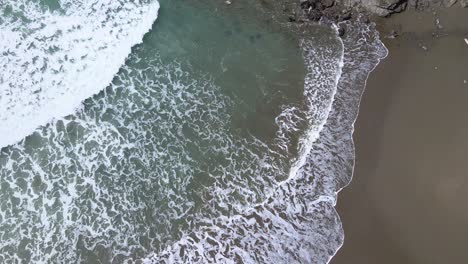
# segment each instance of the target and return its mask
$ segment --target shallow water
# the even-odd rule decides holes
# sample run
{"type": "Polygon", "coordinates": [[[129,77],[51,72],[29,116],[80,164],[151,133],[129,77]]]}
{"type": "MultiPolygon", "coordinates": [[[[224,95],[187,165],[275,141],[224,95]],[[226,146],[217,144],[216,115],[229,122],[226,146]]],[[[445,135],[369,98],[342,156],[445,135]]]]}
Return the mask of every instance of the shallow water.
{"type": "Polygon", "coordinates": [[[3,145],[0,156],[0,260],[4,261],[118,263],[144,260],[150,262],[243,262],[247,263],[290,262],[326,263],[342,243],[341,225],[333,207],[336,192],[350,180],[353,160],[351,133],[359,99],[368,73],[384,55],[374,31],[364,24],[350,25],[350,40],[342,42],[332,26],[311,26],[301,35],[302,28],[291,29],[277,21],[272,13],[252,1],[239,1],[231,6],[207,1],[164,0],[157,15],[158,2],[152,1],[127,2],[101,1],[69,2],[63,1],[8,3],[1,10],[7,18],[0,24],[1,36],[19,36],[0,45],[8,48],[1,85],[2,105],[6,110],[1,113],[3,145]],[[332,110],[332,102],[349,90],[353,91],[349,105],[339,105],[332,110]],[[325,124],[330,113],[334,113],[338,121],[325,124]],[[337,142],[325,139],[341,135],[337,142]],[[350,75],[348,83],[339,77],[350,75]],[[151,30],[142,37],[156,18],[151,30]],[[360,36],[363,42],[353,46],[360,36]],[[33,78],[18,74],[23,71],[33,78]]]}

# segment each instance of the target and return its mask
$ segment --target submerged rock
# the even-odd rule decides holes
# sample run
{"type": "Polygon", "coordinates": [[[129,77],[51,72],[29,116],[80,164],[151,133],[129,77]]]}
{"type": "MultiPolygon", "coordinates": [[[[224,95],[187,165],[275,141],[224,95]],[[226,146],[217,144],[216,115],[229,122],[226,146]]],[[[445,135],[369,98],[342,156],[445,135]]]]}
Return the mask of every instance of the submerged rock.
{"type": "Polygon", "coordinates": [[[388,38],[397,38],[399,35],[398,31],[394,30],[391,30],[391,31],[387,37],[388,38]]]}
{"type": "Polygon", "coordinates": [[[314,21],[318,21],[322,17],[323,13],[318,10],[314,9],[310,10],[307,16],[310,20],[314,21]]]}
{"type": "Polygon", "coordinates": [[[344,27],[339,27],[338,31],[338,35],[341,37],[343,37],[344,36],[346,32],[344,27]]]}
{"type": "Polygon", "coordinates": [[[321,1],[320,1],[322,5],[324,8],[328,8],[332,7],[335,3],[335,1],[333,0],[323,0],[321,1]]]}

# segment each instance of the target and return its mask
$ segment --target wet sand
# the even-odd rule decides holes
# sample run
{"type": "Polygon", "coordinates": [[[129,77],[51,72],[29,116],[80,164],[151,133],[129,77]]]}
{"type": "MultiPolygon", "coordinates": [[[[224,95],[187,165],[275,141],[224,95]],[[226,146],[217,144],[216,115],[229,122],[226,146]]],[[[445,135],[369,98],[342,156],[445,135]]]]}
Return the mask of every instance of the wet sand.
{"type": "Polygon", "coordinates": [[[354,136],[356,147],[356,164],[353,182],[340,193],[337,208],[342,219],[345,235],[344,245],[332,260],[331,264],[406,263],[468,263],[468,47],[463,40],[468,37],[468,9],[453,8],[433,12],[407,12],[383,21],[380,25],[381,32],[386,33],[399,28],[400,36],[395,39],[383,39],[391,54],[371,74],[362,102],[354,136]],[[437,27],[437,17],[441,23],[437,27]]]}

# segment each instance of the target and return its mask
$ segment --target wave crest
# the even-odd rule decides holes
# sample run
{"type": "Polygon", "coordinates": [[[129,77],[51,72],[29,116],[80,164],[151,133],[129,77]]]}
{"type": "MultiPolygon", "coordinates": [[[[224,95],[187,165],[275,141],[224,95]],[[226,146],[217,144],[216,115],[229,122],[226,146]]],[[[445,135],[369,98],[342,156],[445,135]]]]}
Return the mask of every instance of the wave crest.
{"type": "Polygon", "coordinates": [[[158,1],[135,1],[95,0],[83,1],[61,0],[56,7],[48,6],[42,3],[23,0],[13,0],[1,5],[0,10],[3,18],[0,24],[0,48],[3,52],[0,61],[0,148],[15,143],[33,132],[35,128],[46,124],[53,119],[71,114],[86,99],[108,86],[130,53],[132,46],[141,42],[144,34],[149,31],[157,16],[159,5],[158,1]]]}

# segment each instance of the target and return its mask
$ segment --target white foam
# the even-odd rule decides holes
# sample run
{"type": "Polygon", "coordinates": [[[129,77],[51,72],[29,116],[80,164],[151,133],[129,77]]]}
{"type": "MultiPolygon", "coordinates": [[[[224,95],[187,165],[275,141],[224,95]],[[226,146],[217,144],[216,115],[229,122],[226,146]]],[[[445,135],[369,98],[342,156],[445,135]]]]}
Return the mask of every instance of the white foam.
{"type": "Polygon", "coordinates": [[[0,11],[5,11],[8,7],[16,17],[6,16],[4,22],[0,24],[0,50],[4,53],[0,57],[0,147],[13,144],[31,133],[39,126],[44,125],[53,119],[71,114],[84,100],[97,93],[107,86],[124,63],[133,46],[141,42],[144,34],[151,29],[152,24],[156,20],[159,4],[156,0],[147,3],[110,0],[90,0],[84,1],[60,0],[60,10],[51,11],[34,2],[23,0],[12,0],[2,5],[0,11]],[[19,19],[22,15],[26,19],[19,19]]]}
{"type": "MultiPolygon", "coordinates": [[[[176,65],[169,65],[145,55],[143,46],[138,47],[127,63],[117,75],[111,88],[89,100],[85,107],[74,115],[37,130],[43,143],[32,151],[27,150],[30,142],[17,144],[0,152],[0,176],[3,184],[0,216],[3,224],[0,242],[0,259],[24,261],[25,250],[32,261],[83,262],[84,249],[103,255],[104,262],[132,261],[156,252],[147,261],[174,263],[238,262],[239,258],[246,263],[326,263],[344,241],[341,224],[334,208],[337,188],[349,172],[349,127],[342,124],[354,116],[348,115],[342,101],[347,100],[352,104],[360,95],[343,93],[354,90],[353,81],[346,82],[350,68],[364,73],[361,60],[352,65],[354,59],[367,57],[367,52],[346,54],[343,67],[343,50],[332,48],[325,43],[303,42],[307,72],[303,105],[285,105],[278,118],[277,147],[252,137],[240,137],[229,129],[231,102],[213,83],[176,65]],[[211,158],[225,157],[228,162],[211,167],[211,158]],[[200,172],[213,183],[196,186],[200,172]],[[298,148],[291,140],[299,134],[303,136],[298,148]],[[39,192],[32,184],[38,176],[41,180],[39,192]],[[189,152],[189,147],[199,150],[200,156],[189,152]],[[199,195],[201,202],[193,199],[193,194],[199,195]],[[26,240],[28,244],[24,250],[19,250],[26,240]],[[297,157],[293,162],[286,158],[297,157]]],[[[366,47],[366,43],[346,44],[348,50],[366,47]]]]}
{"type": "MultiPolygon", "coordinates": [[[[354,164],[354,148],[352,140],[353,125],[356,118],[360,99],[368,76],[387,52],[373,26],[356,22],[356,24],[346,24],[348,36],[344,41],[341,63],[327,64],[332,55],[321,45],[304,45],[307,70],[305,92],[306,98],[310,99],[308,118],[313,118],[300,146],[298,159],[293,162],[287,179],[278,183],[277,187],[270,197],[261,203],[255,204],[237,214],[210,219],[199,220],[198,228],[187,233],[178,241],[169,245],[162,251],[145,259],[145,263],[315,263],[328,263],[343,243],[344,235],[339,217],[334,207],[337,193],[350,181],[354,164]],[[327,78],[330,70],[339,65],[335,80],[327,78]]],[[[287,133],[298,130],[298,124],[304,121],[300,108],[286,107],[276,121],[279,126],[278,136],[281,149],[288,150],[290,141],[287,133]]],[[[216,194],[226,195],[217,189],[216,194]]]]}
{"type": "MultiPolygon", "coordinates": [[[[333,199],[323,195],[313,199],[302,199],[308,192],[301,192],[300,188],[307,190],[310,184],[304,187],[296,183],[297,176],[305,176],[300,170],[305,164],[313,145],[324,126],[332,107],[343,65],[344,54],[342,41],[331,34],[323,39],[323,35],[302,43],[307,71],[304,86],[304,95],[305,107],[285,106],[283,112],[275,119],[278,126],[277,140],[279,150],[288,151],[291,147],[291,132],[300,131],[301,123],[308,123],[296,149],[292,150],[297,158],[289,164],[285,179],[271,183],[262,177],[270,178],[282,172],[277,168],[271,171],[264,168],[253,172],[247,171],[248,176],[242,175],[236,181],[237,186],[232,186],[212,189],[212,195],[217,197],[217,203],[235,208],[230,211],[236,214],[221,215],[216,218],[208,218],[201,216],[197,223],[198,228],[185,233],[183,237],[160,252],[145,259],[145,263],[232,263],[236,258],[245,263],[277,263],[310,261],[312,263],[322,263],[329,258],[330,252],[339,247],[341,234],[338,218],[333,209],[333,199]],[[249,195],[243,189],[252,186],[252,182],[262,183],[262,201],[238,207],[238,201],[232,201],[228,198],[234,192],[249,195]],[[238,183],[244,177],[251,177],[249,184],[244,188],[238,183]],[[325,220],[333,224],[325,225],[325,220]]],[[[270,157],[262,165],[278,167],[279,161],[270,157]]]]}
{"type": "Polygon", "coordinates": [[[300,143],[298,153],[298,157],[291,168],[287,179],[280,184],[283,184],[297,176],[298,171],[306,162],[307,157],[312,149],[313,144],[318,138],[327,120],[329,114],[331,110],[337,89],[338,83],[341,77],[344,60],[344,46],[340,38],[339,42],[341,46],[339,59],[327,65],[319,65],[327,61],[327,57],[333,57],[332,52],[327,52],[321,51],[318,55],[313,47],[307,47],[311,43],[303,42],[302,45],[306,55],[311,57],[305,58],[306,66],[308,72],[305,79],[305,86],[304,95],[309,105],[308,118],[311,123],[308,128],[300,143]],[[325,67],[329,71],[334,74],[334,78],[324,78],[321,67],[325,67]],[[314,53],[313,55],[307,55],[308,51],[314,53]]]}
{"type": "Polygon", "coordinates": [[[198,164],[203,162],[202,157],[193,157],[188,150],[189,146],[202,150],[213,146],[205,141],[220,146],[225,139],[232,140],[223,127],[229,118],[227,114],[228,101],[211,81],[191,75],[176,64],[168,64],[141,54],[145,49],[141,46],[136,48],[127,63],[117,75],[110,88],[88,100],[85,107],[77,111],[75,115],[57,120],[44,128],[37,129],[32,137],[25,141],[3,149],[0,153],[0,192],[4,199],[0,200],[2,229],[0,236],[0,260],[9,261],[16,258],[23,261],[40,262],[49,261],[63,263],[87,262],[87,250],[100,253],[107,252],[102,261],[107,262],[132,259],[138,254],[148,254],[169,237],[171,228],[180,220],[192,218],[188,210],[193,210],[194,204],[187,189],[196,172],[201,170],[198,164]],[[180,125],[188,119],[185,131],[179,131],[180,125]],[[183,133],[189,132],[200,137],[186,138],[183,133]],[[31,138],[41,140],[31,148],[31,138]]]}

